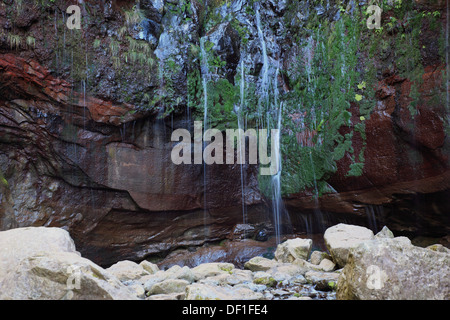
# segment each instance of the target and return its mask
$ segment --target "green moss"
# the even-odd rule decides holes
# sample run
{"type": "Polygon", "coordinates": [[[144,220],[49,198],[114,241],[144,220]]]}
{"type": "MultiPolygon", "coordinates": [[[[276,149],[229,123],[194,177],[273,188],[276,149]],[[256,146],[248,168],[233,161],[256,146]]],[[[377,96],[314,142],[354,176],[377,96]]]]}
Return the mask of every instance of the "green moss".
{"type": "Polygon", "coordinates": [[[252,281],[256,284],[260,284],[265,285],[269,287],[276,287],[276,286],[278,282],[272,277],[268,277],[270,278],[257,278],[252,281]]]}
{"type": "Polygon", "coordinates": [[[230,274],[232,274],[233,267],[229,266],[231,267],[220,266],[219,269],[226,272],[230,274]]]}
{"type": "MultiPolygon", "coordinates": [[[[237,121],[236,114],[233,112],[234,106],[239,100],[238,88],[225,79],[219,79],[216,81],[209,81],[207,84],[208,100],[207,102],[209,127],[212,127],[221,130],[228,128],[234,128],[237,121]]],[[[203,116],[203,109],[199,105],[196,109],[197,117],[201,119],[203,116]]],[[[203,105],[204,101],[200,104],[203,105]]]]}
{"type": "Polygon", "coordinates": [[[9,187],[8,181],[6,179],[3,175],[1,171],[0,172],[0,183],[4,185],[5,187],[9,187]]]}
{"type": "Polygon", "coordinates": [[[330,289],[332,290],[336,290],[337,286],[335,282],[333,281],[329,281],[327,284],[330,289]]]}

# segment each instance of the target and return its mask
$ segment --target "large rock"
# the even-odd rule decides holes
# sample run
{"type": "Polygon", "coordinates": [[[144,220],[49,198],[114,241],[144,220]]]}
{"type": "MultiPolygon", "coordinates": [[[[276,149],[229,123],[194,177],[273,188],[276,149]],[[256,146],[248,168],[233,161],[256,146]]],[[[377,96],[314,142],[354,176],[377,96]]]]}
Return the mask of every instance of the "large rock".
{"type": "Polygon", "coordinates": [[[190,284],[188,281],[179,279],[168,279],[163,281],[152,286],[151,290],[149,291],[149,295],[164,294],[180,293],[184,292],[186,287],[190,284]]]}
{"type": "Polygon", "coordinates": [[[244,267],[249,270],[256,272],[257,271],[266,271],[274,267],[278,264],[277,261],[263,257],[259,256],[258,256],[251,259],[245,263],[244,267]]]}
{"type": "Polygon", "coordinates": [[[338,265],[341,267],[345,266],[347,261],[350,249],[355,247],[362,242],[373,239],[374,235],[372,231],[364,227],[344,224],[339,224],[334,226],[327,229],[324,234],[324,240],[327,247],[334,261],[338,265]]]}
{"type": "Polygon", "coordinates": [[[142,266],[132,261],[125,260],[117,263],[113,265],[106,270],[118,278],[122,282],[130,280],[136,280],[142,277],[151,274],[142,267],[142,266]]]}
{"type": "Polygon", "coordinates": [[[119,280],[102,268],[89,260],[82,258],[76,250],[74,243],[68,232],[59,228],[31,227],[11,230],[0,232],[0,299],[26,300],[31,299],[47,300],[68,299],[88,300],[117,299],[136,299],[137,295],[134,291],[121,284],[119,280]]]}
{"type": "Polygon", "coordinates": [[[450,254],[445,252],[437,252],[429,249],[413,246],[407,238],[399,237],[392,239],[379,239],[363,242],[351,251],[348,261],[339,278],[337,290],[337,299],[384,300],[450,300],[450,254]]]}
{"type": "Polygon", "coordinates": [[[138,264],[150,274],[153,274],[159,271],[159,269],[158,265],[152,263],[148,261],[145,260],[138,264]]]}
{"type": "Polygon", "coordinates": [[[64,252],[60,251],[52,252],[46,251],[25,258],[16,266],[15,270],[11,271],[4,277],[0,283],[1,290],[0,295],[0,299],[5,300],[58,300],[62,299],[71,300],[132,300],[137,299],[136,293],[125,286],[117,279],[97,265],[73,252],[64,252]]]}
{"type": "Polygon", "coordinates": [[[183,280],[191,283],[198,279],[192,270],[188,266],[180,267],[179,265],[174,265],[166,271],[160,270],[153,274],[148,276],[145,276],[140,279],[143,284],[146,291],[151,292],[153,287],[159,283],[163,282],[167,280],[183,280]]]}
{"type": "Polygon", "coordinates": [[[312,239],[305,239],[297,238],[295,239],[291,239],[284,242],[277,246],[275,254],[275,258],[276,260],[284,263],[288,263],[292,262],[296,259],[307,259],[311,251],[312,245],[312,239]]]}
{"type": "Polygon", "coordinates": [[[209,277],[214,276],[225,273],[227,274],[231,274],[231,272],[234,268],[234,265],[230,263],[206,263],[198,266],[192,269],[196,281],[209,277]]]}
{"type": "Polygon", "coordinates": [[[68,252],[77,254],[74,242],[67,231],[59,228],[52,228],[38,227],[36,228],[30,227],[28,228],[21,228],[0,232],[0,281],[11,272],[15,270],[23,259],[33,256],[39,253],[49,252],[56,253],[68,252]]]}
{"type": "Polygon", "coordinates": [[[319,251],[316,250],[311,253],[310,262],[315,265],[319,265],[323,259],[330,259],[329,255],[325,252],[319,251]]]}
{"type": "Polygon", "coordinates": [[[196,283],[191,285],[186,288],[186,300],[259,300],[263,298],[263,294],[244,287],[236,287],[226,286],[218,287],[206,284],[200,284],[196,283]]]}

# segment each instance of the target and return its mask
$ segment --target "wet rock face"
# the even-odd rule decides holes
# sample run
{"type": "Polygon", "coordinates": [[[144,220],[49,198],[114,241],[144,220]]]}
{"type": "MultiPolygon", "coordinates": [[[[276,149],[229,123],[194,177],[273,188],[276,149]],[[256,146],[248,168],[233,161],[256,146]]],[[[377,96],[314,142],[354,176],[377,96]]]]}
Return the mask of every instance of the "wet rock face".
{"type": "MultiPolygon", "coordinates": [[[[181,243],[185,246],[200,245],[206,241],[226,238],[233,226],[242,221],[241,206],[240,166],[225,165],[209,167],[205,179],[202,165],[174,165],[171,160],[172,143],[170,138],[173,128],[164,122],[153,120],[151,111],[130,114],[130,105],[112,103],[78,93],[66,82],[52,77],[47,69],[32,60],[26,60],[10,55],[0,55],[0,79],[2,94],[0,119],[1,137],[1,171],[8,183],[2,183],[2,199],[0,221],[2,229],[30,225],[63,226],[69,229],[81,251],[98,263],[107,264],[115,262],[118,257],[133,259],[172,250],[181,243]],[[205,195],[204,181],[209,186],[205,195]],[[204,212],[205,204],[209,211],[204,212]],[[172,242],[175,236],[177,243],[172,242]]],[[[257,188],[256,169],[249,166],[246,172],[248,205],[260,203],[261,197],[257,188]]],[[[267,219],[263,210],[256,209],[255,221],[267,219]]],[[[174,126],[184,125],[175,119],[174,126]]]]}
{"type": "MultiPolygon", "coordinates": [[[[383,75],[383,80],[378,84],[377,97],[378,101],[369,119],[365,120],[367,138],[364,153],[365,161],[362,177],[348,177],[347,172],[352,161],[349,154],[337,163],[337,171],[327,182],[338,192],[325,195],[319,199],[319,206],[323,211],[365,215],[372,205],[380,206],[385,224],[389,223],[396,231],[406,234],[413,232],[445,235],[448,231],[446,219],[442,212],[446,211],[448,206],[445,202],[450,184],[448,179],[450,175],[449,166],[449,144],[445,134],[444,122],[447,112],[443,104],[433,99],[432,88],[440,88],[442,83],[442,66],[426,67],[422,77],[423,83],[419,90],[422,98],[416,114],[412,115],[409,107],[412,81],[387,73],[383,75]],[[413,222],[412,217],[417,220],[413,222]]],[[[317,205],[309,199],[309,195],[301,194],[286,200],[287,206],[293,209],[299,207],[313,210],[317,205]]],[[[357,153],[363,146],[363,142],[357,135],[353,140],[353,145],[357,153]]],[[[360,122],[359,117],[353,115],[352,120],[355,124],[360,122]]],[[[351,110],[354,115],[359,114],[354,105],[351,110]]]]}
{"type": "Polygon", "coordinates": [[[214,44],[212,50],[214,50],[220,59],[226,63],[224,70],[224,76],[229,82],[234,84],[234,80],[236,73],[236,69],[240,60],[240,40],[239,35],[236,30],[234,30],[230,23],[226,22],[219,25],[209,32],[207,36],[208,41],[214,44]]]}

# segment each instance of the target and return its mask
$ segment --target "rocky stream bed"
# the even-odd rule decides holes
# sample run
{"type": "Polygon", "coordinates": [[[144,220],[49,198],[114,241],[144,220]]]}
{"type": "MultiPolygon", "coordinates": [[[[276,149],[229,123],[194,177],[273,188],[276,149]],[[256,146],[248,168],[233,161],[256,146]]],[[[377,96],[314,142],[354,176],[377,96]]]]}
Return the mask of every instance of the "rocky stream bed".
{"type": "Polygon", "coordinates": [[[120,261],[107,268],[103,268],[80,255],[67,231],[59,228],[21,228],[0,232],[0,299],[39,300],[75,299],[80,300],[238,300],[288,300],[405,299],[423,299],[450,300],[450,249],[438,244],[423,248],[412,245],[407,237],[395,237],[386,226],[376,235],[365,227],[343,224],[339,224],[327,229],[324,235],[327,251],[312,250],[313,240],[300,238],[288,239],[276,247],[273,260],[262,256],[256,256],[246,261],[243,268],[238,268],[231,262],[206,262],[193,267],[174,265],[162,271],[158,265],[145,260],[138,263],[128,260],[120,261]]]}

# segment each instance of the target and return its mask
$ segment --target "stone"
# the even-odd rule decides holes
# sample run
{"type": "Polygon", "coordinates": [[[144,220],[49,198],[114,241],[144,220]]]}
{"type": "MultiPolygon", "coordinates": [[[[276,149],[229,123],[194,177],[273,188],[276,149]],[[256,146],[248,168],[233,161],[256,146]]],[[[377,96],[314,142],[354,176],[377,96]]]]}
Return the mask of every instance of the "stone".
{"type": "Polygon", "coordinates": [[[295,239],[291,239],[284,242],[278,245],[275,254],[275,259],[280,262],[289,263],[293,262],[296,258],[303,259],[307,259],[311,251],[312,245],[312,239],[305,239],[297,238],[295,239]]]}
{"type": "Polygon", "coordinates": [[[198,283],[211,285],[216,286],[218,286],[227,285],[227,281],[228,275],[223,273],[213,276],[212,276],[199,280],[198,283]]]}
{"type": "Polygon", "coordinates": [[[146,271],[150,274],[153,274],[159,271],[159,267],[157,265],[145,260],[138,264],[146,271]]]}
{"type": "Polygon", "coordinates": [[[304,283],[305,281],[304,277],[303,276],[307,270],[302,266],[301,266],[294,264],[281,264],[276,267],[271,269],[268,271],[273,277],[277,282],[289,281],[289,282],[293,281],[297,283],[304,283]]]}
{"type": "Polygon", "coordinates": [[[146,300],[184,300],[185,298],[185,294],[183,293],[172,293],[170,294],[160,294],[152,295],[146,298],[146,300]]]}
{"type": "Polygon", "coordinates": [[[278,282],[273,278],[272,274],[263,271],[259,271],[253,274],[253,283],[260,285],[264,285],[270,287],[275,287],[278,282]]]}
{"type": "Polygon", "coordinates": [[[154,284],[148,292],[149,295],[160,294],[164,294],[179,293],[184,292],[186,287],[190,284],[188,281],[179,279],[168,279],[161,282],[154,284]]]}
{"type": "Polygon", "coordinates": [[[324,234],[324,240],[327,247],[332,257],[334,262],[340,267],[344,267],[347,261],[350,249],[355,247],[361,243],[365,241],[374,239],[374,235],[372,231],[364,227],[352,225],[342,224],[342,223],[327,229],[324,234]]]}
{"type": "Polygon", "coordinates": [[[32,227],[20,228],[0,232],[0,281],[17,267],[20,262],[24,259],[39,253],[48,252],[69,252],[78,254],[73,241],[68,232],[59,228],[32,227]]]}
{"type": "Polygon", "coordinates": [[[322,269],[317,265],[315,265],[303,259],[296,259],[291,263],[294,265],[303,269],[303,274],[307,272],[312,270],[315,271],[322,271],[322,269]]]}
{"type": "Polygon", "coordinates": [[[326,272],[330,272],[334,270],[336,266],[336,264],[330,260],[328,259],[323,259],[319,265],[319,268],[326,272]]]}
{"type": "Polygon", "coordinates": [[[195,283],[186,287],[186,295],[185,300],[261,300],[264,296],[261,292],[254,292],[254,291],[244,287],[240,287],[234,288],[230,286],[226,286],[218,287],[204,284],[195,283]]]}
{"type": "Polygon", "coordinates": [[[101,267],[73,252],[60,252],[44,252],[29,256],[21,261],[14,270],[10,271],[2,280],[0,284],[1,288],[0,297],[1,300],[116,300],[137,300],[136,292],[122,284],[120,281],[101,267]]]}
{"type": "Polygon", "coordinates": [[[302,297],[297,297],[293,296],[287,299],[288,300],[314,300],[310,297],[306,297],[308,296],[302,297]]]}
{"type": "MultiPolygon", "coordinates": [[[[189,267],[185,266],[182,267],[178,265],[174,265],[165,271],[160,270],[158,271],[154,274],[156,279],[180,279],[185,280],[191,283],[197,280],[193,272],[189,267]]],[[[150,279],[152,279],[152,277],[146,277],[145,279],[146,281],[150,279]]]]}
{"type": "Polygon", "coordinates": [[[438,252],[450,253],[450,249],[440,244],[435,244],[425,247],[430,250],[432,250],[438,252]]]}
{"type": "Polygon", "coordinates": [[[439,252],[415,246],[406,238],[401,237],[391,239],[385,238],[363,242],[352,250],[347,263],[340,275],[337,287],[337,299],[345,300],[450,300],[450,294],[450,254],[445,252],[439,252]]]}
{"type": "Polygon", "coordinates": [[[281,289],[274,289],[276,290],[272,290],[271,293],[275,296],[285,296],[290,294],[289,292],[281,289]]]}
{"type": "Polygon", "coordinates": [[[339,275],[338,273],[326,272],[312,271],[308,271],[305,275],[306,280],[310,283],[315,285],[315,289],[317,290],[324,291],[330,291],[334,289],[338,283],[339,275]]]}
{"type": "Polygon", "coordinates": [[[193,271],[189,267],[185,266],[183,267],[172,274],[171,277],[188,281],[190,283],[194,282],[196,278],[196,277],[193,271]]]}
{"type": "Polygon", "coordinates": [[[250,290],[254,292],[258,292],[263,293],[267,288],[267,286],[262,284],[258,284],[251,282],[244,282],[246,283],[241,283],[237,285],[233,286],[233,288],[245,288],[250,290]]]}
{"type": "Polygon", "coordinates": [[[222,69],[224,78],[227,78],[232,84],[236,73],[236,69],[238,64],[240,60],[240,40],[238,32],[235,30],[230,22],[223,22],[214,27],[211,32],[208,32],[207,39],[210,43],[214,44],[212,50],[215,54],[219,56],[221,60],[226,62],[226,64],[222,69]]]}
{"type": "Polygon", "coordinates": [[[221,274],[226,273],[230,274],[233,269],[234,269],[234,265],[230,263],[206,263],[198,266],[192,269],[196,282],[197,281],[204,278],[214,276],[221,274]]]}
{"type": "Polygon", "coordinates": [[[315,265],[319,265],[322,260],[326,258],[329,259],[331,259],[331,257],[325,252],[320,251],[316,250],[311,253],[310,262],[315,265]]]}
{"type": "Polygon", "coordinates": [[[390,229],[385,226],[375,235],[375,238],[394,238],[394,235],[390,229]]]}
{"type": "Polygon", "coordinates": [[[268,259],[260,256],[258,256],[251,259],[244,264],[245,268],[254,272],[259,271],[266,271],[274,267],[278,264],[275,260],[268,259]]]}
{"type": "Polygon", "coordinates": [[[231,239],[238,240],[240,240],[248,238],[253,238],[255,235],[256,230],[255,226],[248,224],[237,224],[232,232],[231,237],[231,239]]]}
{"type": "Polygon", "coordinates": [[[132,261],[125,260],[117,263],[106,269],[109,272],[119,279],[119,280],[123,282],[131,280],[136,280],[142,277],[151,274],[142,267],[142,266],[132,261]]]}
{"type": "Polygon", "coordinates": [[[145,290],[143,286],[143,285],[136,283],[129,285],[126,286],[129,288],[135,293],[138,298],[143,299],[145,298],[145,290]]]}
{"type": "Polygon", "coordinates": [[[226,277],[226,283],[233,286],[239,284],[252,282],[253,278],[253,273],[249,270],[247,270],[233,269],[232,273],[226,277]]]}
{"type": "Polygon", "coordinates": [[[160,271],[156,273],[155,274],[143,277],[140,280],[143,284],[145,291],[147,292],[151,291],[153,286],[156,284],[161,282],[167,280],[167,275],[162,271],[160,271]]]}

